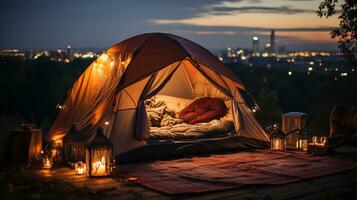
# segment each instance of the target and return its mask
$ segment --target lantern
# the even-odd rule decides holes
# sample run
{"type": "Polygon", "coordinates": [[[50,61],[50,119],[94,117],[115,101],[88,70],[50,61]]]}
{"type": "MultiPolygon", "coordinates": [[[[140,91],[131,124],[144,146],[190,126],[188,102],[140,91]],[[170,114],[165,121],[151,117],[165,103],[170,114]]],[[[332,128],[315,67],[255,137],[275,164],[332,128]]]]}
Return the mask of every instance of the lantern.
{"type": "Polygon", "coordinates": [[[64,161],[69,162],[75,162],[79,161],[84,160],[85,154],[85,146],[83,138],[81,133],[76,129],[75,124],[73,124],[71,129],[63,139],[64,161]]]}
{"type": "Polygon", "coordinates": [[[44,169],[48,169],[52,168],[53,164],[52,157],[48,155],[46,155],[43,157],[43,161],[42,165],[44,169]]]}
{"type": "Polygon", "coordinates": [[[99,127],[95,136],[92,140],[87,146],[86,155],[86,163],[88,167],[88,176],[90,177],[107,176],[111,174],[112,168],[112,160],[113,145],[109,139],[105,136],[103,132],[103,128],[99,127]]]}
{"type": "Polygon", "coordinates": [[[76,163],[75,166],[75,174],[78,175],[82,175],[86,173],[86,164],[81,161],[80,161],[76,163]]]}
{"type": "Polygon", "coordinates": [[[300,151],[307,152],[308,146],[308,141],[307,134],[308,134],[306,130],[302,131],[299,131],[299,138],[297,142],[296,140],[296,149],[300,151]]]}
{"type": "Polygon", "coordinates": [[[274,131],[270,134],[271,150],[274,151],[286,151],[286,140],[285,135],[281,130],[276,127],[274,131]]]}
{"type": "Polygon", "coordinates": [[[290,112],[282,115],[282,130],[286,135],[286,144],[288,149],[296,149],[296,145],[298,141],[299,143],[299,130],[300,132],[303,128],[304,118],[306,114],[305,113],[297,112],[290,112]]]}
{"type": "Polygon", "coordinates": [[[53,161],[56,162],[62,162],[63,160],[63,141],[61,140],[55,140],[51,142],[50,147],[51,156],[53,161]]]}

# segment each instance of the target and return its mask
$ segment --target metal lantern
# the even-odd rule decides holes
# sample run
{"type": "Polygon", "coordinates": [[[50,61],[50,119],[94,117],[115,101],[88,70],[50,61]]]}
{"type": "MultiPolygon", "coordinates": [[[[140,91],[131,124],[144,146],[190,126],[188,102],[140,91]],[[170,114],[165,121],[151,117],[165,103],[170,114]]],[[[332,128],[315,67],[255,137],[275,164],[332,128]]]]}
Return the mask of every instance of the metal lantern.
{"type": "Polygon", "coordinates": [[[103,132],[103,128],[99,127],[95,136],[92,140],[87,146],[86,155],[86,163],[88,167],[88,175],[89,177],[93,177],[106,176],[111,175],[112,167],[113,155],[112,157],[113,151],[113,145],[109,139],[105,136],[103,132]]]}
{"type": "Polygon", "coordinates": [[[301,112],[290,112],[282,115],[282,130],[286,135],[287,133],[286,140],[286,144],[288,149],[295,149],[296,147],[297,142],[299,142],[299,130],[300,132],[303,128],[304,118],[306,114],[301,112]]]}
{"type": "Polygon", "coordinates": [[[86,173],[86,164],[81,161],[78,161],[75,165],[75,174],[78,175],[82,175],[86,173]]]}
{"type": "Polygon", "coordinates": [[[273,151],[281,151],[285,152],[286,150],[286,138],[284,132],[283,133],[280,129],[276,128],[270,135],[271,149],[273,151]]]}
{"type": "Polygon", "coordinates": [[[63,139],[63,143],[64,159],[67,162],[72,162],[83,161],[85,157],[85,146],[84,141],[82,135],[77,129],[74,124],[70,130],[63,139]]]}
{"type": "Polygon", "coordinates": [[[61,140],[55,140],[50,143],[50,149],[51,155],[53,162],[58,163],[63,161],[63,141],[61,140]]]}
{"type": "Polygon", "coordinates": [[[300,132],[299,130],[298,140],[296,142],[296,149],[300,151],[307,152],[308,148],[308,132],[305,130],[301,130],[300,132]]]}
{"type": "Polygon", "coordinates": [[[42,162],[42,166],[44,169],[48,169],[52,168],[53,164],[52,158],[51,156],[46,154],[43,158],[42,162]]]}

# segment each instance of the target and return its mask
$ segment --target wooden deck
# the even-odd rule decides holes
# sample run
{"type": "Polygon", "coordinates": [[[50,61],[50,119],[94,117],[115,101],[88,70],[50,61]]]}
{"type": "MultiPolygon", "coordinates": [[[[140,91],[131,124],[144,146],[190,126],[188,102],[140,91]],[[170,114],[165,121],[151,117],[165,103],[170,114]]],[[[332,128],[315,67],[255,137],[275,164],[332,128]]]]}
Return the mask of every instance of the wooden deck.
{"type": "MultiPolygon", "coordinates": [[[[357,199],[357,170],[350,171],[294,183],[276,186],[252,186],[236,189],[202,194],[198,195],[172,196],[168,196],[145,188],[134,183],[127,183],[123,180],[111,177],[99,178],[90,178],[83,176],[74,175],[74,170],[67,168],[59,168],[51,170],[36,170],[32,171],[42,180],[45,181],[57,179],[73,185],[75,187],[87,188],[94,192],[101,192],[100,199],[185,199],[268,199],[357,199]]],[[[349,156],[350,160],[356,161],[357,156],[352,159],[350,154],[349,156]]],[[[342,159],[346,159],[345,155],[342,159]]]]}

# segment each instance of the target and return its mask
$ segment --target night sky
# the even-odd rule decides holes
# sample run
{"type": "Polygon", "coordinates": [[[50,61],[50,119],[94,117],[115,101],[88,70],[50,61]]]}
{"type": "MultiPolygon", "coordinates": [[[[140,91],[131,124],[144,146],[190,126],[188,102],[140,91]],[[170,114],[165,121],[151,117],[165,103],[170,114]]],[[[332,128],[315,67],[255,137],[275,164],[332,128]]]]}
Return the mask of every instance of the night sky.
{"type": "Polygon", "coordinates": [[[338,21],[336,17],[329,19],[321,19],[315,14],[321,0],[176,0],[104,0],[100,1],[84,0],[63,0],[59,1],[49,0],[3,0],[0,4],[1,27],[0,38],[0,49],[10,48],[31,49],[51,49],[64,47],[69,44],[74,48],[107,48],[118,42],[135,35],[147,32],[169,32],[192,40],[210,49],[224,48],[229,46],[234,47],[251,47],[251,36],[258,36],[261,40],[259,48],[263,48],[263,43],[268,42],[270,30],[275,28],[278,46],[284,44],[290,50],[333,50],[337,48],[336,41],[330,39],[329,32],[332,28],[338,26],[338,21]]]}

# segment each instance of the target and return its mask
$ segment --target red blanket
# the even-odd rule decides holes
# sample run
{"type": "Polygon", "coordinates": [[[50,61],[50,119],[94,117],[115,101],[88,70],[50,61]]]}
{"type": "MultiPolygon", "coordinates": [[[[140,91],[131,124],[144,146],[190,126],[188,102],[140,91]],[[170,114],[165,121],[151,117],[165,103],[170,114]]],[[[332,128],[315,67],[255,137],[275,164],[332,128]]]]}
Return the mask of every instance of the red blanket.
{"type": "Polygon", "coordinates": [[[259,184],[268,184],[272,185],[290,183],[310,178],[323,176],[356,168],[356,163],[348,162],[326,157],[317,157],[306,154],[298,153],[275,153],[267,151],[260,151],[256,152],[244,152],[222,155],[214,155],[207,157],[198,157],[181,159],[169,161],[158,161],[150,163],[141,163],[121,165],[118,169],[121,175],[138,178],[140,184],[152,189],[158,191],[168,194],[173,194],[196,193],[236,188],[246,185],[259,184]]]}
{"type": "Polygon", "coordinates": [[[193,124],[205,122],[210,122],[211,120],[218,119],[226,115],[227,111],[227,108],[223,100],[219,98],[204,97],[196,100],[189,105],[181,111],[179,113],[179,118],[184,122],[189,124],[193,124]]]}

